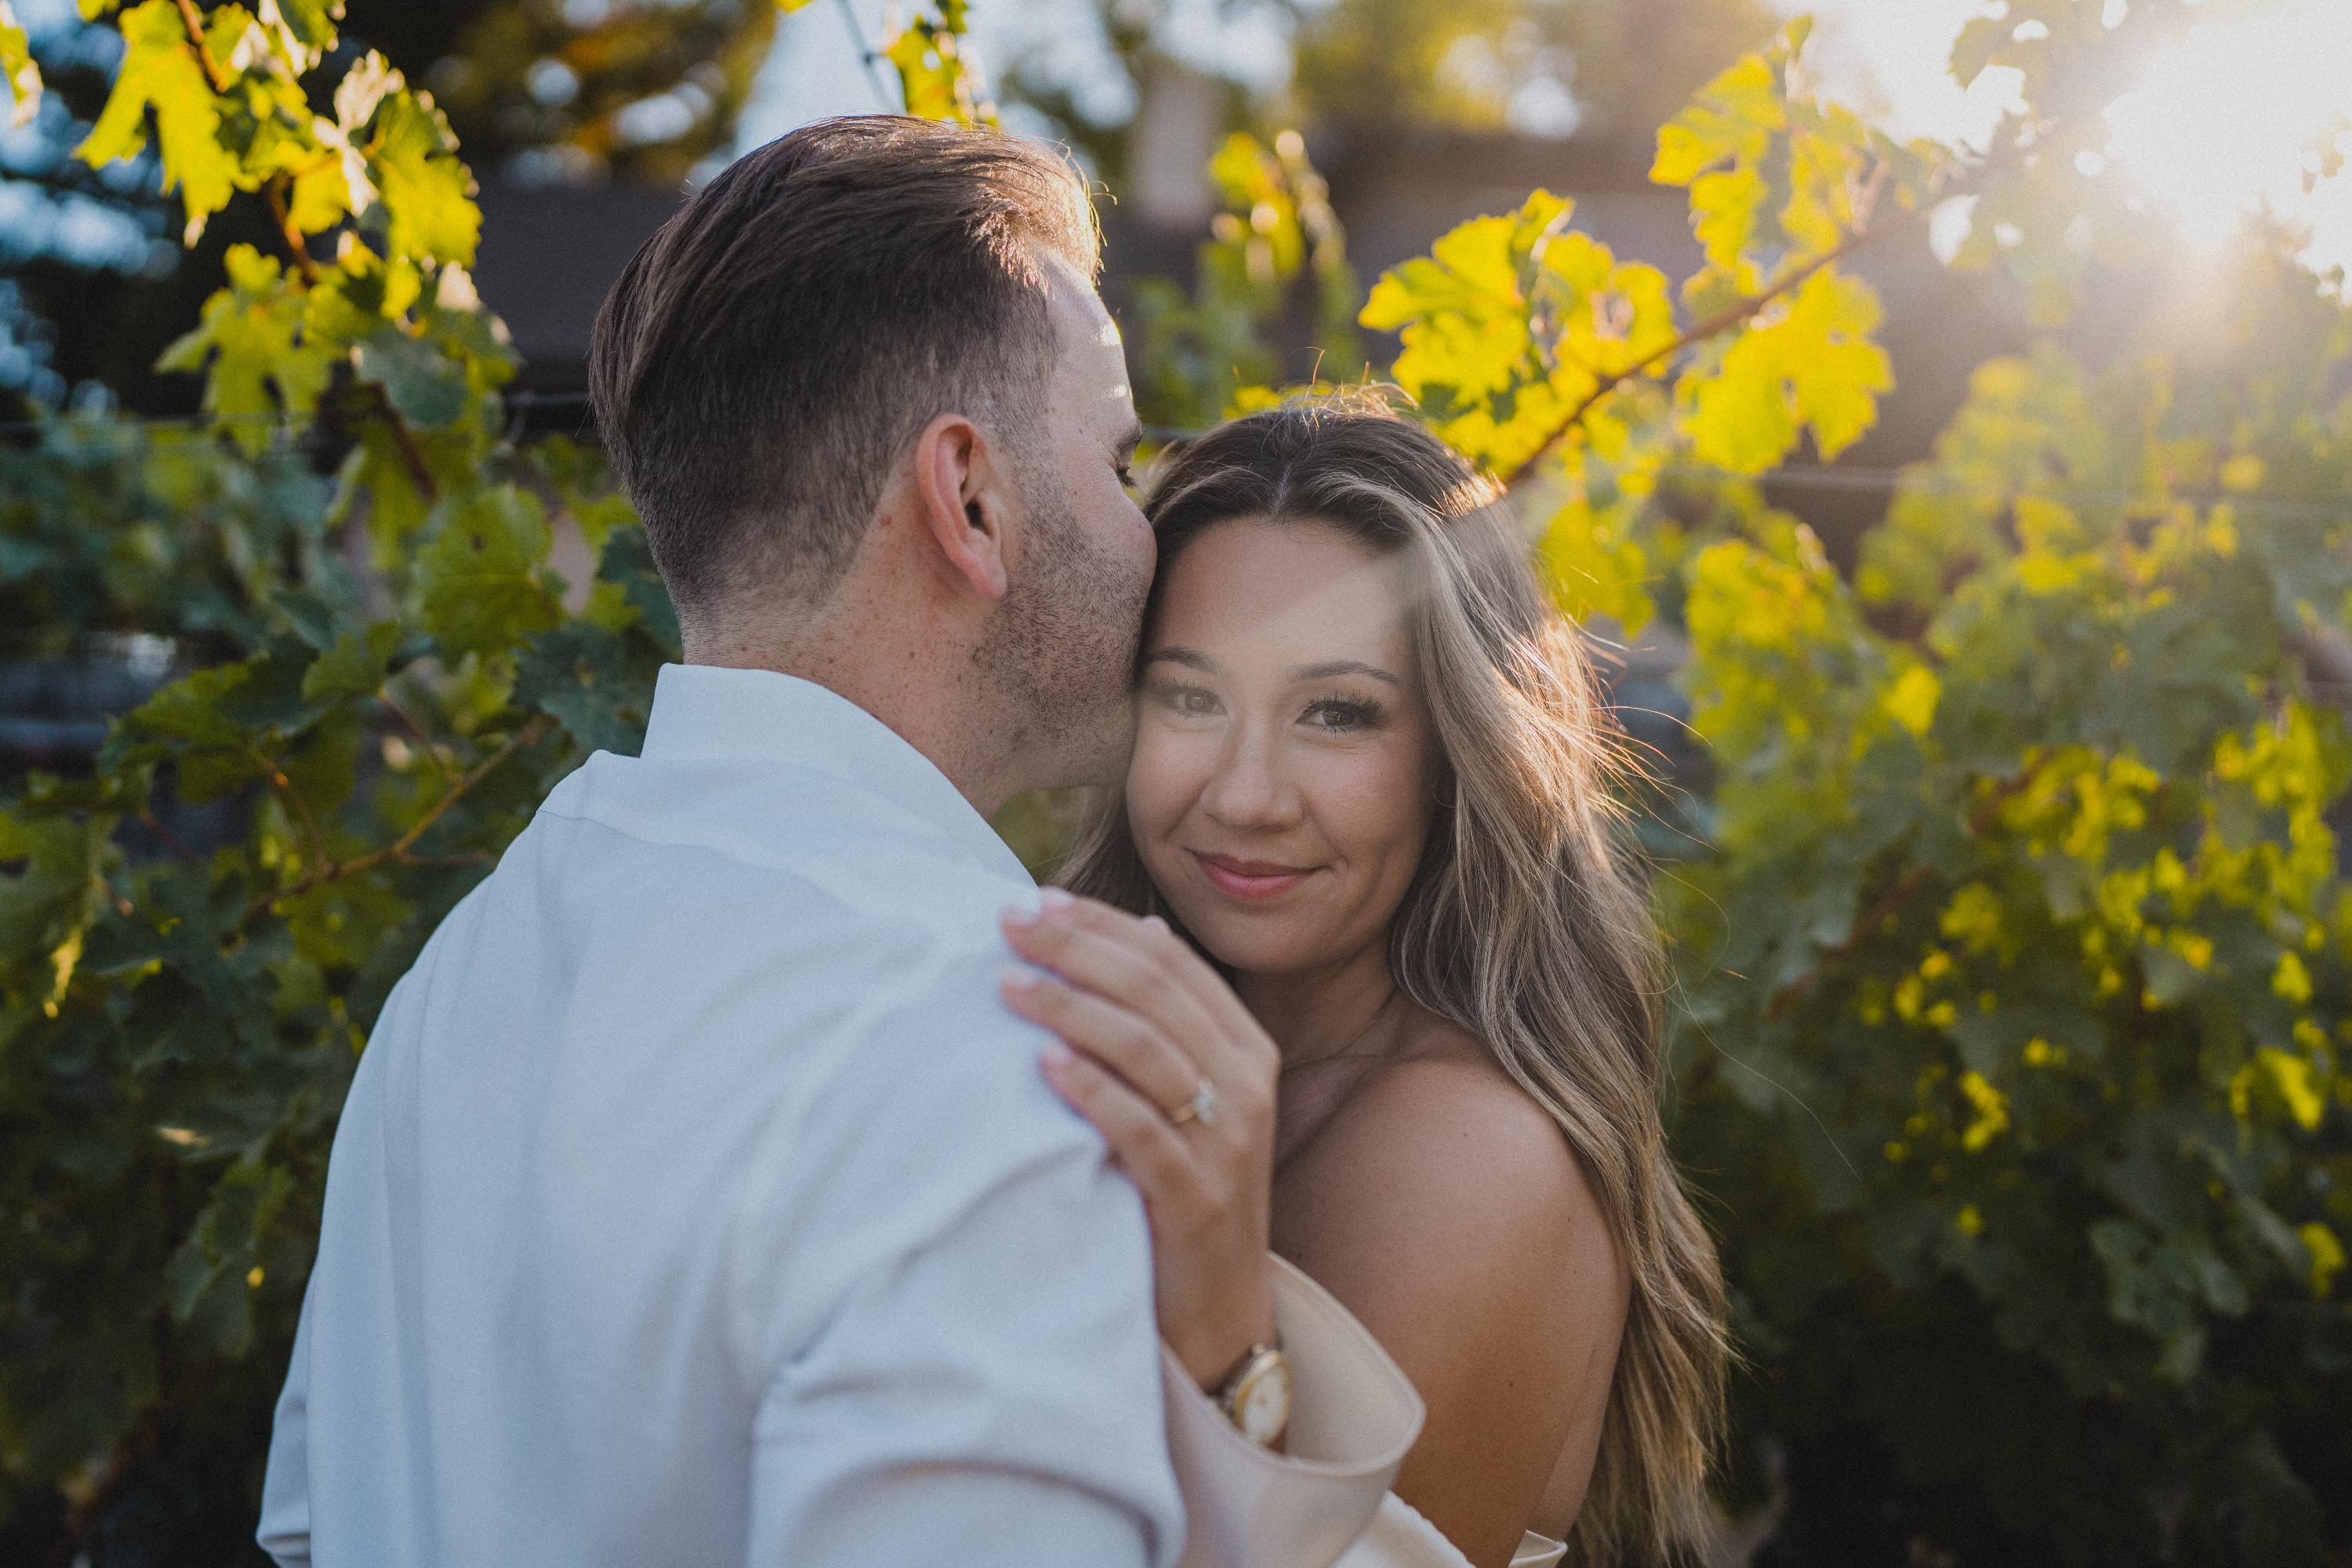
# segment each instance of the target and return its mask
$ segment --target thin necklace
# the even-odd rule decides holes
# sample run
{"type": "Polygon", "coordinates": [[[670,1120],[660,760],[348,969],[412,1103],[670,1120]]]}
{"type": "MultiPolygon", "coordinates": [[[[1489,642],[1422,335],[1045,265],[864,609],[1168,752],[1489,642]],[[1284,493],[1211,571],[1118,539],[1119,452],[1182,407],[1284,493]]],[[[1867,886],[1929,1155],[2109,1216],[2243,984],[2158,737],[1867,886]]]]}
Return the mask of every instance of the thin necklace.
{"type": "Polygon", "coordinates": [[[1278,1070],[1278,1076],[1286,1075],[1297,1068],[1341,1059],[1378,1059],[1382,1053],[1368,1053],[1360,1057],[1350,1055],[1354,1050],[1380,1022],[1401,994],[1400,989],[1392,984],[1391,992],[1364,1025],[1337,1050],[1300,1061],[1285,1063],[1278,1070]]]}

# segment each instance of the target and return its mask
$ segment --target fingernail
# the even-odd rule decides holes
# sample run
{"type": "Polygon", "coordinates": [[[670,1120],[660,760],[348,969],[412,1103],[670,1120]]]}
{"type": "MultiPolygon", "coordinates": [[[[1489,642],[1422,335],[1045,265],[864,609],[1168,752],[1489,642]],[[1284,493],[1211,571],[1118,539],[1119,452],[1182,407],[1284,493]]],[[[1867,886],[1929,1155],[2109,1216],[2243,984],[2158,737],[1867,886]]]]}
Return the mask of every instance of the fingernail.
{"type": "Polygon", "coordinates": [[[1141,923],[1147,926],[1153,927],[1164,931],[1170,929],[1167,921],[1156,913],[1143,917],[1141,923]]]}
{"type": "Polygon", "coordinates": [[[1002,972],[1001,982],[1006,991],[1025,995],[1036,984],[1036,977],[1028,971],[1017,967],[1008,966],[1002,972]]]}
{"type": "Polygon", "coordinates": [[[1007,905],[1001,911],[1001,919],[1004,924],[1026,929],[1037,921],[1039,911],[1017,905],[1007,905]]]}
{"type": "Polygon", "coordinates": [[[1046,1070],[1057,1073],[1070,1065],[1075,1058],[1074,1052],[1063,1042],[1057,1039],[1048,1044],[1042,1054],[1042,1058],[1046,1070]]]}
{"type": "Polygon", "coordinates": [[[1044,911],[1056,912],[1069,909],[1076,901],[1074,896],[1063,889],[1052,887],[1041,889],[1040,897],[1044,911]]]}

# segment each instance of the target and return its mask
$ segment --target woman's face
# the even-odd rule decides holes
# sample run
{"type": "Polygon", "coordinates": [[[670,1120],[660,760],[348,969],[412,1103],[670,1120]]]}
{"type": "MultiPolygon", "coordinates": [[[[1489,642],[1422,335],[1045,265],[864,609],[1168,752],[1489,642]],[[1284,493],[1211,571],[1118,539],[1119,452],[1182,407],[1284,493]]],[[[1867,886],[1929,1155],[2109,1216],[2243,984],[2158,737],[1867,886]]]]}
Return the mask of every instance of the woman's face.
{"type": "Polygon", "coordinates": [[[1439,771],[1438,746],[1415,671],[1400,561],[1375,555],[1330,527],[1243,520],[1217,523],[1194,538],[1165,569],[1157,609],[1145,633],[1137,740],[1126,787],[1130,829],[1147,868],[1172,911],[1216,959],[1245,973],[1290,973],[1337,963],[1382,941],[1418,867],[1429,828],[1439,771]]]}

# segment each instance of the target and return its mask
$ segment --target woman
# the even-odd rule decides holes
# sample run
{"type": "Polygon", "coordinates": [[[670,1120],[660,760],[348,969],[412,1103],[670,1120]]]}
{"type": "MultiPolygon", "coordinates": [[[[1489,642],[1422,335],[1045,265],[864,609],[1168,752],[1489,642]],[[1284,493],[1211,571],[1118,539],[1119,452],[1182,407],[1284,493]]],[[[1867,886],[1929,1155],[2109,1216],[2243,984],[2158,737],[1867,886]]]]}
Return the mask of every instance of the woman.
{"type": "Polygon", "coordinates": [[[1661,1133],[1656,939],[1640,890],[1616,845],[1612,738],[1574,635],[1542,596],[1499,491],[1421,428],[1364,401],[1316,399],[1248,416],[1208,434],[1169,463],[1148,504],[1161,562],[1139,661],[1137,740],[1123,796],[1103,803],[1061,879],[1067,888],[1181,933],[1105,919],[1013,923],[1015,949],[1061,976],[1007,976],[1008,999],[1067,1042],[1047,1054],[1046,1076],[1105,1135],[1142,1191],[1152,1219],[1162,1336],[1205,1388],[1271,1335],[1265,1244],[1328,1289],[1369,1327],[1423,1394],[1429,1416],[1372,1534],[1423,1540],[1422,1560],[1494,1565],[1664,1556],[1697,1526],[1723,1376],[1722,1289],[1713,1247],[1679,1185],[1661,1133]],[[1216,965],[1247,1012],[1184,980],[1191,947],[1216,965]]]}

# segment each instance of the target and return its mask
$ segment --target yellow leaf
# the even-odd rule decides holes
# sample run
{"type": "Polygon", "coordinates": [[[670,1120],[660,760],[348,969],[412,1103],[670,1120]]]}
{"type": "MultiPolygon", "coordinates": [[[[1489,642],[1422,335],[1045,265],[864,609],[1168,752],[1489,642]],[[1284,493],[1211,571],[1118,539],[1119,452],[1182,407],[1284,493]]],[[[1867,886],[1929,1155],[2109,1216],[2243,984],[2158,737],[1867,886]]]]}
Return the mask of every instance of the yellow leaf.
{"type": "Polygon", "coordinates": [[[1756,216],[1769,195],[1768,186],[1759,170],[1743,164],[1736,169],[1699,175],[1689,185],[1693,230],[1709,263],[1727,269],[1735,267],[1752,237],[1756,216]]]}
{"type": "Polygon", "coordinates": [[[1966,1070],[1959,1078],[1958,1086],[1976,1111],[1975,1119],[1962,1132],[1962,1147],[1969,1152],[1979,1152],[2010,1126],[2007,1098],[1979,1073],[1966,1070]]]}
{"type": "Polygon", "coordinates": [[[2260,456],[2240,455],[2225,461],[2221,467],[2219,477],[2224,489],[2240,492],[2256,489],[2263,483],[2267,468],[2260,456]]]}
{"type": "Polygon", "coordinates": [[[2029,551],[2060,550],[2081,543],[2084,531],[2071,508],[2040,496],[2020,496],[2012,505],[2016,531],[2022,546],[2029,551]]]}
{"type": "Polygon", "coordinates": [[[2308,1004],[2313,992],[2313,984],[2308,971],[2298,954],[2291,951],[2282,952],[2272,979],[2272,988],[2276,994],[2297,1005],[2308,1004]]]}
{"type": "Polygon", "coordinates": [[[2263,1047],[2256,1052],[2256,1061],[2267,1073],[2295,1122],[2307,1131],[2317,1129],[2325,1110],[2325,1100],[2309,1064],[2301,1058],[2272,1047],[2263,1047]]]}
{"type": "Polygon", "coordinates": [[[27,124],[37,111],[43,85],[40,73],[31,56],[27,36],[16,18],[8,0],[0,0],[0,76],[5,77],[14,105],[8,121],[12,127],[27,124]]]}
{"type": "Polygon", "coordinates": [[[2015,570],[2018,580],[2029,594],[2045,595],[2062,592],[2073,586],[2082,579],[2088,565],[2088,558],[2081,555],[2064,555],[2043,552],[2032,552],[2017,557],[2015,570]]]}
{"type": "Polygon", "coordinates": [[[1609,247],[1582,233],[1570,231],[1553,236],[1538,249],[1540,304],[1558,330],[1557,353],[1599,375],[1622,374],[1675,342],[1675,331],[1669,281],[1660,269],[1643,263],[1619,263],[1609,247]]]}
{"type": "Polygon", "coordinates": [[[2325,1298],[2331,1294],[2333,1278],[2347,1265],[2346,1250],[2330,1227],[2315,1220],[2298,1227],[2297,1235],[2312,1259],[2310,1284],[2315,1298],[2325,1298]]]}
{"type": "Polygon", "coordinates": [[[1876,419],[1876,396],[1893,388],[1892,366],[1882,348],[1866,338],[1883,316],[1874,292],[1862,280],[1822,268],[1801,286],[1778,319],[1745,329],[1723,353],[1719,367],[1711,376],[1702,365],[1686,374],[1680,395],[1687,398],[1694,450],[1699,459],[1742,474],[1762,473],[1793,449],[1801,426],[1810,426],[1823,458],[1832,458],[1861,437],[1876,419]]]}
{"type": "Polygon", "coordinates": [[[1647,554],[1631,534],[1633,502],[1598,509],[1580,501],[1562,508],[1546,530],[1538,550],[1548,584],[1565,616],[1578,623],[1598,615],[1615,619],[1627,638],[1638,634],[1653,616],[1655,608],[1644,584],[1650,574],[1647,554]]]}
{"type": "Polygon", "coordinates": [[[427,96],[408,89],[394,72],[373,114],[373,135],[365,151],[372,180],[389,219],[385,239],[390,255],[420,262],[430,260],[472,266],[478,239],[481,213],[472,198],[475,187],[471,174],[455,154],[455,138],[427,96]]]}
{"type": "Polygon", "coordinates": [[[1884,710],[1901,726],[1915,735],[1924,736],[1932,727],[1940,695],[1940,681],[1935,673],[1924,665],[1914,665],[1904,671],[1883,699],[1884,710]]]}
{"type": "Polygon", "coordinates": [[[138,153],[146,143],[145,116],[152,106],[158,130],[164,190],[181,189],[186,217],[185,241],[194,243],[210,215],[226,205],[235,187],[236,162],[218,140],[221,123],[215,100],[173,0],[148,0],[119,16],[126,48],[107,103],[76,155],[93,167],[138,153]]]}
{"type": "Polygon", "coordinates": [[[1727,159],[1751,162],[1762,158],[1773,132],[1787,124],[1786,110],[1780,97],[1778,74],[1765,56],[1751,54],[1744,57],[1700,89],[1688,105],[1659,132],[1651,179],[1662,184],[1686,185],[1697,175],[1727,159]]]}
{"type": "Polygon", "coordinates": [[[205,410],[223,422],[229,435],[249,451],[257,451],[270,439],[270,416],[279,412],[307,419],[331,378],[334,353],[305,331],[307,292],[281,273],[278,263],[247,244],[231,247],[223,258],[229,282],[206,301],[198,326],[173,343],[157,362],[158,369],[208,373],[203,400],[205,410]]]}

